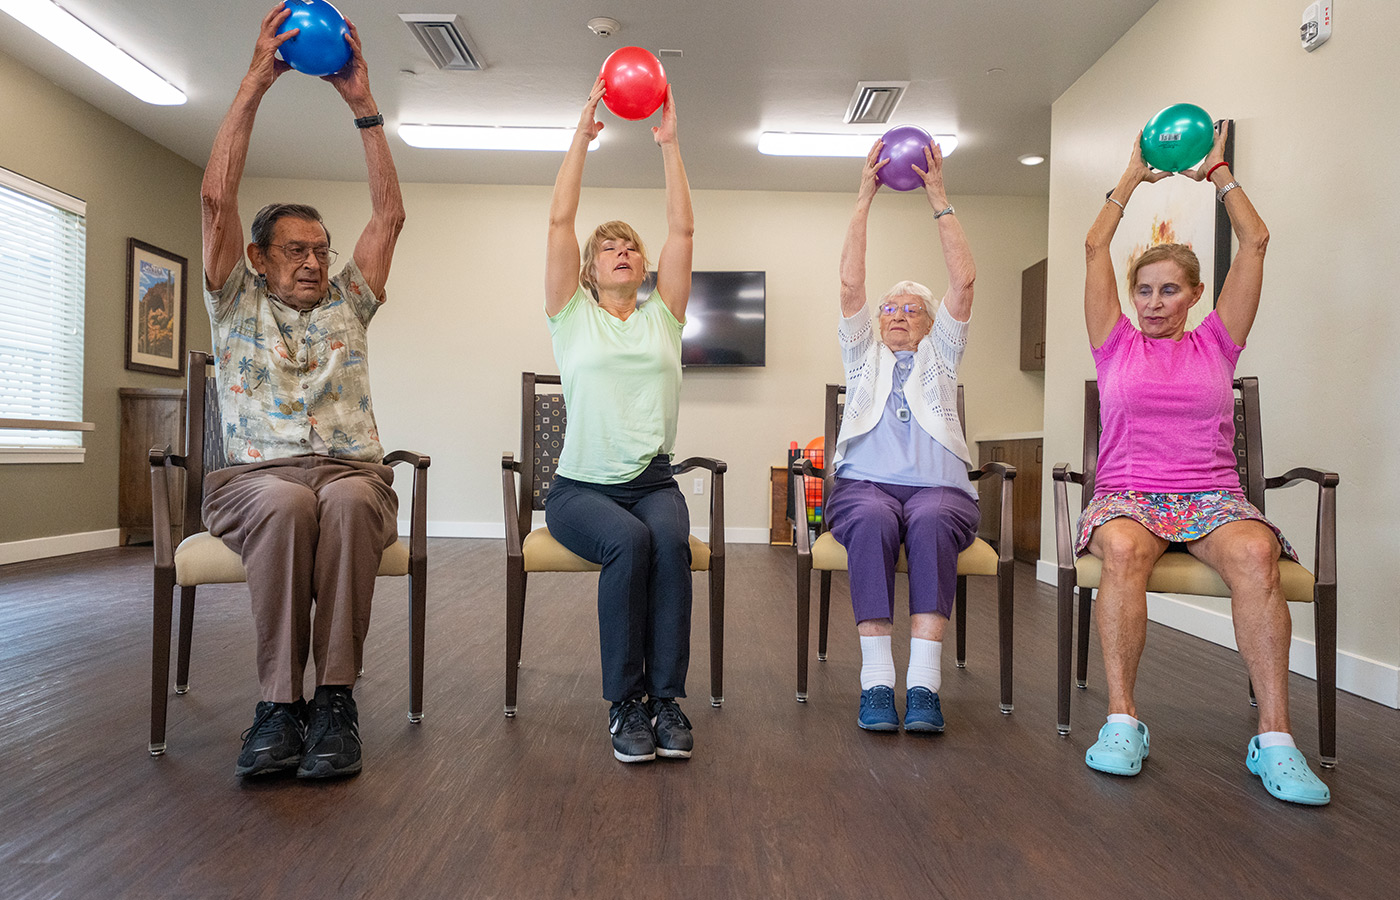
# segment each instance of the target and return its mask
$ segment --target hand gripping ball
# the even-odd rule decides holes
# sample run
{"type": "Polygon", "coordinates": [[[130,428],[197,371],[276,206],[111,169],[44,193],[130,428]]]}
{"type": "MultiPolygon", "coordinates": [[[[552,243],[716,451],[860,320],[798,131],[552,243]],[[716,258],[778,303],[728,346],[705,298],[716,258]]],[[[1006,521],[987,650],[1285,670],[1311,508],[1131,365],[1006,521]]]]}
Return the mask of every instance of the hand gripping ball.
{"type": "Polygon", "coordinates": [[[326,76],[340,71],[351,60],[352,50],[346,40],[349,30],[344,18],[335,6],[325,0],[284,0],[291,13],[279,28],[278,35],[293,29],[300,29],[298,34],[281,45],[279,51],[283,59],[299,72],[314,76],[326,76]]]}
{"type": "Polygon", "coordinates": [[[1152,117],[1143,129],[1140,144],[1143,159],[1152,167],[1161,171],[1178,172],[1194,167],[1210,152],[1214,142],[1213,120],[1201,107],[1187,103],[1178,103],[1165,108],[1152,117]]]}
{"type": "Polygon", "coordinates": [[[632,120],[645,119],[661,107],[665,99],[667,84],[665,71],[659,60],[646,49],[638,47],[623,47],[610,54],[601,66],[600,75],[604,80],[606,91],[603,101],[610,111],[622,118],[632,120]]]}
{"type": "Polygon", "coordinates": [[[911,167],[916,164],[926,172],[929,165],[923,151],[932,141],[931,135],[919,127],[911,125],[901,125],[890,129],[882,137],[883,144],[879,158],[890,160],[877,174],[878,181],[897,191],[909,191],[923,186],[922,177],[911,167]]]}

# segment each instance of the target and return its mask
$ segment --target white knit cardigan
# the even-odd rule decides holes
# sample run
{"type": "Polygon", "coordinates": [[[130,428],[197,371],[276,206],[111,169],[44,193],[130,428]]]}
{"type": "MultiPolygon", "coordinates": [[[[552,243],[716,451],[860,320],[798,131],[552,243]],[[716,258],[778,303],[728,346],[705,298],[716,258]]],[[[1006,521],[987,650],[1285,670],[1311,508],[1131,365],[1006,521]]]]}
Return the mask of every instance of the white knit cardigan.
{"type": "MultiPolygon", "coordinates": [[[[914,418],[927,434],[970,466],[971,460],[957,415],[957,368],[965,350],[969,322],[958,322],[940,303],[931,331],[919,343],[914,353],[913,367],[906,382],[905,396],[914,418]]],[[[892,390],[892,376],[897,357],[878,339],[871,310],[867,307],[848,318],[842,317],[838,328],[847,386],[843,418],[831,464],[835,466],[844,456],[851,440],[868,432],[878,423],[892,390]]]]}

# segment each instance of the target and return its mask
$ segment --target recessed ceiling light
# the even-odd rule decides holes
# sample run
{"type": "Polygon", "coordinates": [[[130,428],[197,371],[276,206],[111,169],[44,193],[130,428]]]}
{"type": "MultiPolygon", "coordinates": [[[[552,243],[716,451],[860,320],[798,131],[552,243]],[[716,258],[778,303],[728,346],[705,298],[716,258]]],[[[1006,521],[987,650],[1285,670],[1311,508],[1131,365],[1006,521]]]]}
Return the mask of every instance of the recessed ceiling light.
{"type": "Polygon", "coordinates": [[[1034,154],[1027,154],[1019,157],[1019,162],[1027,166],[1033,166],[1041,164],[1045,161],[1045,156],[1034,154]]]}
{"type": "Polygon", "coordinates": [[[185,94],[67,12],[47,0],[0,0],[0,9],[134,96],[152,105],[182,105],[188,100],[185,94]]]}
{"type": "MultiPolygon", "coordinates": [[[[431,149],[500,150],[515,151],[551,151],[562,152],[568,150],[575,132],[574,128],[536,127],[510,127],[459,125],[403,124],[398,127],[399,137],[412,147],[431,149]]],[[[595,138],[588,146],[589,151],[597,148],[599,141],[595,138]]]]}
{"type": "MultiPolygon", "coordinates": [[[[758,151],[766,155],[832,157],[865,157],[880,134],[847,134],[763,132],[758,140],[758,151]]],[[[933,135],[945,158],[952,155],[958,144],[958,136],[949,134],[933,135]]]]}

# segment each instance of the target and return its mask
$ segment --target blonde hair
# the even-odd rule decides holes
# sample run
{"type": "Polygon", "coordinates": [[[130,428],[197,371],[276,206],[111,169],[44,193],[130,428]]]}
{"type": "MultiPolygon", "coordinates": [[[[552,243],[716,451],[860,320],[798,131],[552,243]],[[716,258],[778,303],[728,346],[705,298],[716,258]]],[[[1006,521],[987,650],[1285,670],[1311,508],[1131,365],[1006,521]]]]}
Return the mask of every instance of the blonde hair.
{"type": "Polygon", "coordinates": [[[1177,243],[1161,243],[1149,247],[1131,264],[1127,276],[1127,286],[1130,292],[1135,291],[1137,283],[1137,274],[1144,266],[1163,261],[1171,261],[1177,263],[1183,271],[1187,282],[1186,287],[1193,290],[1200,284],[1200,262],[1193,250],[1188,245],[1177,243]]]}
{"type": "Polygon", "coordinates": [[[599,225],[585,243],[582,251],[581,260],[580,282],[591,293],[596,301],[598,297],[594,266],[597,255],[603,242],[610,240],[618,240],[632,243],[641,257],[644,272],[650,270],[650,264],[641,238],[631,226],[621,220],[613,220],[599,225]]]}

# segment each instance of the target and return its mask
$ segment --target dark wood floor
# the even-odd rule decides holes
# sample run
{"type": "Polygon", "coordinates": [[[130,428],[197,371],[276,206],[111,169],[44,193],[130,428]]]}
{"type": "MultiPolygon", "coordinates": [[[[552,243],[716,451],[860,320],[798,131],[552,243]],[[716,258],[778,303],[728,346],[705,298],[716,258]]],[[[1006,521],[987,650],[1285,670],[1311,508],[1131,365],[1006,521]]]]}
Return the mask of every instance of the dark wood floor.
{"type": "MultiPolygon", "coordinates": [[[[257,694],[244,588],[201,588],[191,693],[170,699],[169,753],[155,760],[146,754],[151,575],[148,549],[126,548],[0,569],[0,898],[483,897],[783,897],[1395,897],[1400,819],[1400,713],[1344,694],[1338,707],[1340,766],[1324,774],[1335,799],[1328,809],[1300,808],[1272,800],[1242,764],[1253,721],[1237,655],[1154,624],[1140,678],[1139,706],[1153,730],[1153,753],[1139,778],[1119,779],[1090,772],[1081,761],[1106,709],[1097,649],[1088,692],[1076,692],[1072,735],[1055,734],[1053,594],[1018,568],[1016,710],[1010,717],[998,713],[992,590],[972,581],[968,669],[944,668],[947,734],[932,738],[861,733],[854,725],[859,649],[843,598],[836,603],[830,661],[813,664],[810,703],[794,702],[792,551],[751,545],[730,547],[726,704],[709,707],[706,614],[698,602],[688,711],[698,737],[695,759],[626,766],[612,760],[600,691],[591,577],[532,576],[518,718],[502,717],[503,549],[495,540],[434,540],[431,545],[426,720],[417,727],[406,722],[406,585],[382,579],[358,699],[367,749],[364,775],[338,784],[238,783],[231,769],[257,694]]],[[[1299,743],[1316,758],[1313,683],[1293,679],[1293,709],[1299,743]]],[[[895,656],[902,672],[908,640],[897,635],[895,656]]]]}

